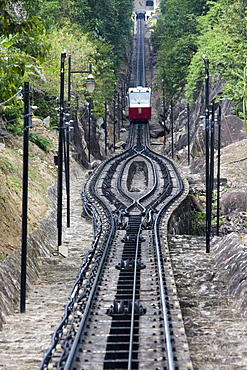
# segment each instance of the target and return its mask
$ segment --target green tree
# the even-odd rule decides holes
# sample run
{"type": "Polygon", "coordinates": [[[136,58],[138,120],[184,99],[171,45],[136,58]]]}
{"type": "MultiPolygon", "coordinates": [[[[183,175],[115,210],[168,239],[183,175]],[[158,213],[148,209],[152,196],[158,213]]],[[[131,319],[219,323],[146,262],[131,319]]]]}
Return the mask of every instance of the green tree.
{"type": "Polygon", "coordinates": [[[50,45],[44,41],[44,30],[41,22],[38,17],[33,15],[35,7],[39,8],[40,4],[39,0],[27,0],[22,2],[16,1],[11,2],[5,1],[0,1],[0,29],[1,33],[0,40],[0,97],[1,101],[8,99],[16,93],[23,82],[23,77],[27,68],[30,68],[30,64],[36,59],[42,60],[45,54],[50,45]]]}
{"type": "Polygon", "coordinates": [[[247,21],[246,16],[247,6],[245,1],[225,0],[219,0],[216,2],[209,1],[210,8],[206,15],[200,16],[198,28],[199,34],[197,41],[197,50],[191,62],[187,78],[186,93],[187,98],[193,100],[194,93],[197,89],[198,85],[203,79],[203,65],[202,56],[206,55],[210,62],[210,72],[214,79],[219,78],[225,81],[224,90],[224,97],[234,102],[238,105],[243,99],[245,95],[245,73],[246,59],[247,37],[247,21]]]}
{"type": "Polygon", "coordinates": [[[159,79],[164,79],[166,90],[167,99],[170,99],[184,87],[186,81],[187,71],[192,57],[196,51],[197,21],[198,15],[202,14],[205,10],[206,0],[201,0],[197,1],[193,0],[168,0],[161,2],[161,15],[155,28],[153,40],[157,51],[158,59],[158,73],[159,79]]]}
{"type": "Polygon", "coordinates": [[[107,44],[108,42],[112,47],[112,53],[111,58],[113,61],[115,66],[115,70],[118,70],[119,66],[124,54],[126,45],[129,40],[131,25],[131,16],[133,5],[131,0],[104,0],[100,1],[94,0],[74,0],[74,7],[75,5],[74,18],[84,32],[89,32],[90,36],[107,44]]]}

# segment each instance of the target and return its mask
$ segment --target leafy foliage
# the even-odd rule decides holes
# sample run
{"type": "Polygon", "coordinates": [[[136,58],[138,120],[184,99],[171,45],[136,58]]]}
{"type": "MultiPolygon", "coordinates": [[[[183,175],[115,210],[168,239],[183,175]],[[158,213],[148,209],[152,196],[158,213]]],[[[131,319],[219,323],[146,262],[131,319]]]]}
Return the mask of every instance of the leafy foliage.
{"type": "MultiPolygon", "coordinates": [[[[50,145],[50,141],[46,139],[40,135],[39,134],[30,132],[29,135],[30,141],[34,143],[41,149],[47,153],[49,153],[50,145]]],[[[7,127],[8,131],[14,134],[15,135],[23,135],[23,124],[21,123],[9,123],[7,127]]]]}
{"type": "Polygon", "coordinates": [[[74,3],[75,10],[74,14],[74,18],[82,30],[84,32],[89,33],[95,39],[103,41],[103,42],[112,46],[112,53],[111,58],[114,63],[115,70],[119,69],[119,64],[122,59],[123,53],[130,34],[131,24],[131,16],[133,5],[131,0],[104,0],[100,1],[82,0],[75,0],[74,3]]]}
{"type": "Polygon", "coordinates": [[[243,99],[244,83],[244,70],[246,62],[247,30],[246,25],[246,6],[244,1],[236,1],[218,0],[218,2],[209,2],[210,8],[207,14],[199,18],[197,46],[197,52],[192,59],[187,79],[188,83],[186,87],[186,96],[191,99],[196,88],[196,83],[202,79],[202,63],[199,67],[199,61],[205,54],[210,61],[210,73],[216,75],[220,75],[226,82],[224,89],[224,97],[238,104],[243,99]]]}
{"type": "MultiPolygon", "coordinates": [[[[49,114],[53,126],[56,125],[56,98],[59,94],[60,66],[60,55],[63,50],[67,48],[67,55],[72,54],[72,69],[88,70],[89,61],[93,63],[93,72],[99,86],[92,95],[95,101],[94,112],[98,115],[102,114],[104,100],[109,100],[112,96],[114,84],[130,33],[131,23],[132,0],[111,0],[102,2],[85,0],[65,0],[61,2],[57,0],[24,0],[20,2],[16,0],[9,2],[5,0],[0,0],[0,103],[10,99],[10,103],[2,107],[2,114],[6,120],[15,120],[22,112],[22,104],[15,95],[24,80],[31,80],[32,96],[32,104],[40,106],[39,113],[43,117],[49,114]]],[[[82,75],[73,75],[72,84],[72,95],[83,97],[85,90],[82,85],[86,77],[82,75]]],[[[67,75],[65,83],[67,86],[67,75]]]]}
{"type": "Polygon", "coordinates": [[[30,133],[29,135],[31,142],[35,143],[38,147],[45,151],[45,153],[49,153],[50,143],[50,141],[44,138],[38,134],[36,133],[30,133]]]}
{"type": "MultiPolygon", "coordinates": [[[[40,4],[39,0],[32,1],[28,0],[22,2],[16,1],[11,2],[0,0],[0,29],[1,33],[0,40],[0,101],[2,102],[7,100],[14,96],[22,84],[25,73],[30,67],[30,62],[37,60],[42,61],[50,45],[43,39],[44,35],[44,29],[42,23],[37,16],[34,15],[40,4]]],[[[8,110],[11,109],[11,116],[14,110],[6,104],[3,109],[3,114],[8,118],[8,110]]],[[[11,101],[12,105],[20,106],[20,101],[16,98],[11,101]]],[[[19,112],[18,108],[15,112],[19,112]]]]}
{"type": "Polygon", "coordinates": [[[210,60],[210,73],[214,80],[220,79],[225,81],[223,96],[235,103],[237,107],[241,107],[240,103],[243,102],[243,116],[246,115],[246,71],[247,27],[247,6],[246,1],[240,0],[195,1],[191,0],[164,0],[161,4],[161,16],[155,28],[154,41],[158,56],[158,77],[164,79],[168,100],[185,88],[185,94],[188,101],[193,102],[195,94],[204,78],[204,68],[203,57],[204,55],[210,60]]]}
{"type": "Polygon", "coordinates": [[[161,3],[161,15],[156,25],[153,39],[157,49],[158,59],[158,73],[159,79],[163,79],[165,83],[167,99],[169,100],[185,86],[187,72],[191,59],[197,48],[196,44],[197,26],[197,18],[204,10],[206,3],[204,0],[197,1],[191,0],[168,0],[161,3]]]}

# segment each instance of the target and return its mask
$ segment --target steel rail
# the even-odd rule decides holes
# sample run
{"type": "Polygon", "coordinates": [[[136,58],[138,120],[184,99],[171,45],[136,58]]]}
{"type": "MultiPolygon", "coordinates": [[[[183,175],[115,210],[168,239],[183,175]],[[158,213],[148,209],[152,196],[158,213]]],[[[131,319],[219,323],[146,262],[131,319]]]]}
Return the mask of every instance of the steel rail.
{"type": "MultiPolygon", "coordinates": [[[[84,260],[84,267],[79,270],[80,271],[69,296],[69,302],[67,303],[63,317],[59,325],[53,335],[51,345],[49,349],[46,353],[40,365],[39,370],[43,370],[49,362],[52,356],[52,353],[56,346],[59,341],[62,330],[65,324],[68,319],[69,314],[72,312],[75,301],[75,292],[79,282],[83,279],[83,277],[87,271],[87,269],[90,264],[92,258],[97,246],[101,231],[96,234],[94,232],[94,237],[95,237],[92,249],[86,256],[86,260],[84,260]]],[[[89,203],[86,197],[84,196],[84,206],[85,210],[90,209],[90,214],[87,210],[88,215],[91,217],[93,222],[95,223],[95,212],[98,213],[94,209],[93,205],[89,203]]],[[[94,170],[94,174],[98,178],[100,175],[101,171],[104,166],[104,164],[94,170]]],[[[104,203],[104,208],[108,210],[108,216],[113,220],[111,212],[104,203]]],[[[85,184],[83,188],[84,194],[86,194],[86,187],[90,181],[90,177],[85,184]]],[[[63,345],[61,346],[66,353],[67,349],[63,345]]],[[[63,355],[62,355],[59,362],[63,361],[63,355]]],[[[121,156],[124,154],[122,153],[117,156],[121,156]]],[[[108,244],[110,239],[108,237],[108,244]]],[[[111,161],[110,159],[105,162],[111,161]]]]}
{"type": "Polygon", "coordinates": [[[138,19],[137,24],[137,47],[136,66],[136,80],[135,82],[136,86],[145,86],[145,62],[144,49],[143,45],[144,43],[143,30],[143,26],[144,20],[142,19],[138,19]]]}
{"type": "MultiPolygon", "coordinates": [[[[126,158],[125,159],[125,163],[123,167],[121,168],[119,177],[118,178],[117,187],[121,195],[132,202],[129,206],[125,208],[125,211],[128,212],[128,209],[132,207],[137,203],[142,210],[145,211],[145,208],[137,201],[133,198],[131,197],[125,192],[124,191],[121,186],[121,180],[124,169],[128,162],[136,156],[140,155],[140,152],[134,153],[136,154],[131,155],[131,150],[137,151],[134,149],[135,143],[135,139],[137,135],[136,130],[137,132],[138,127],[135,125],[131,125],[131,137],[132,139],[130,144],[129,142],[129,147],[125,152],[125,156],[129,151],[130,155],[130,156],[126,158]]],[[[123,161],[123,153],[120,157],[121,160],[116,161],[114,156],[114,164],[117,165],[122,163],[123,161]]],[[[151,164],[153,166],[152,161],[151,164]]]]}
{"type": "Polygon", "coordinates": [[[120,171],[120,174],[118,178],[117,187],[120,193],[121,194],[126,198],[132,200],[132,203],[128,206],[125,209],[126,212],[128,212],[130,208],[134,207],[136,203],[142,211],[145,211],[145,207],[142,206],[139,202],[139,201],[128,195],[123,189],[121,185],[122,181],[122,176],[125,169],[129,161],[133,160],[136,157],[140,156],[140,154],[135,154],[126,160],[120,171]]]}
{"type": "MultiPolygon", "coordinates": [[[[39,368],[40,370],[44,368],[50,361],[52,352],[56,346],[60,338],[59,338],[62,333],[62,329],[66,322],[73,309],[75,302],[76,291],[78,291],[80,282],[82,281],[89,265],[90,264],[97,246],[99,237],[99,233],[97,233],[91,251],[88,252],[85,257],[84,264],[80,269],[76,280],[72,288],[71,292],[69,296],[69,301],[65,308],[63,317],[59,325],[55,331],[52,338],[52,343],[49,349],[46,353],[43,359],[39,368]]],[[[68,350],[65,348],[66,342],[66,337],[61,346],[65,352],[68,350]]],[[[60,362],[64,359],[62,354],[60,362]]]]}
{"type": "Polygon", "coordinates": [[[163,316],[164,324],[164,329],[165,343],[167,351],[167,359],[169,368],[167,369],[171,370],[175,370],[175,364],[172,346],[172,341],[170,333],[169,325],[169,321],[167,305],[167,301],[165,295],[165,291],[164,284],[162,276],[161,263],[161,259],[159,247],[160,244],[158,238],[157,231],[156,231],[158,227],[158,215],[155,219],[154,227],[155,247],[156,247],[157,259],[158,274],[160,283],[160,294],[162,305],[163,316]]]}
{"type": "Polygon", "coordinates": [[[132,198],[125,193],[121,186],[119,186],[119,191],[125,196],[133,200],[132,204],[125,208],[127,213],[136,203],[143,212],[147,211],[146,210],[146,209],[140,202],[151,195],[157,188],[157,182],[158,184],[157,177],[157,173],[155,165],[147,156],[142,153],[138,153],[134,155],[126,161],[122,169],[118,180],[118,184],[122,183],[121,182],[122,177],[122,173],[123,173],[125,168],[130,160],[134,159],[134,157],[138,157],[138,156],[142,157],[147,161],[149,162],[152,168],[153,172],[154,180],[154,184],[151,190],[143,196],[136,200],[137,199],[132,198]]]}
{"type": "MultiPolygon", "coordinates": [[[[155,244],[157,256],[157,261],[159,276],[160,288],[163,316],[165,329],[164,334],[168,357],[168,370],[175,370],[175,361],[173,353],[172,345],[172,341],[170,333],[169,324],[169,319],[168,315],[167,302],[165,290],[163,279],[162,268],[162,260],[160,250],[159,231],[159,226],[160,220],[165,210],[167,210],[170,205],[183,193],[184,189],[184,184],[180,175],[176,168],[173,166],[175,173],[177,174],[180,186],[178,193],[163,206],[158,213],[155,219],[154,226],[154,234],[155,244]]],[[[169,159],[168,161],[173,164],[169,159]]]]}
{"type": "Polygon", "coordinates": [[[139,33],[139,24],[140,20],[138,20],[137,23],[137,33],[136,50],[136,73],[135,86],[138,86],[139,80],[139,62],[138,64],[139,58],[139,44],[140,40],[139,33]]]}
{"type": "MultiPolygon", "coordinates": [[[[140,201],[149,196],[150,196],[150,194],[154,192],[157,187],[157,175],[155,166],[153,162],[146,156],[142,152],[146,150],[146,146],[142,151],[139,152],[135,150],[136,154],[133,155],[125,161],[124,165],[123,165],[118,178],[118,189],[121,194],[128,199],[132,200],[132,202],[129,206],[125,208],[125,211],[128,212],[130,208],[132,208],[136,203],[143,212],[147,212],[144,206],[140,204],[140,201]],[[134,157],[137,157],[140,156],[144,158],[150,163],[152,168],[155,181],[152,189],[146,194],[142,197],[140,199],[136,200],[128,195],[122,188],[121,183],[123,173],[129,161],[134,159],[134,157]]],[[[147,125],[145,125],[145,130],[144,134],[146,138],[147,132],[147,125]]],[[[135,126],[137,125],[132,124],[132,128],[134,126],[136,131],[139,127],[135,126]]],[[[134,142],[134,137],[133,140],[134,142]]]]}
{"type": "Polygon", "coordinates": [[[110,245],[113,235],[115,231],[115,224],[114,219],[115,218],[111,217],[111,223],[112,227],[108,238],[107,243],[102,256],[100,264],[98,268],[97,274],[96,276],[88,298],[78,330],[75,337],[71,348],[65,365],[63,370],[70,370],[77,348],[79,342],[82,336],[83,331],[85,327],[92,304],[96,291],[100,278],[101,274],[110,245]]]}
{"type": "Polygon", "coordinates": [[[136,291],[137,271],[137,265],[138,253],[140,237],[142,225],[140,225],[137,237],[136,248],[135,256],[134,271],[133,291],[132,298],[131,320],[130,337],[129,349],[128,366],[128,370],[131,370],[132,368],[132,360],[133,348],[134,330],[135,302],[136,291]]]}
{"type": "Polygon", "coordinates": [[[141,45],[141,52],[142,62],[141,60],[142,66],[142,84],[140,85],[144,86],[146,85],[145,76],[145,63],[144,46],[144,36],[143,27],[144,19],[141,25],[141,42],[142,40],[141,45]]]}

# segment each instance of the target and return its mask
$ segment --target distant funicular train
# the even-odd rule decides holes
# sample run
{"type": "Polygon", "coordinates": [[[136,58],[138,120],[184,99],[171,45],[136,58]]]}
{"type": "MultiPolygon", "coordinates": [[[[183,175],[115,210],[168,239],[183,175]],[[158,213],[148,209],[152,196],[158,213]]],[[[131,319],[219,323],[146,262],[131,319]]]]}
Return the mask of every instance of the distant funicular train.
{"type": "MultiPolygon", "coordinates": [[[[151,88],[146,87],[145,69],[145,65],[144,58],[145,60],[144,49],[144,32],[143,32],[146,19],[146,9],[139,9],[136,11],[137,31],[137,37],[136,64],[135,87],[130,87],[128,90],[128,115],[131,123],[147,123],[150,118],[151,120],[151,88]]],[[[146,2],[138,2],[141,4],[146,3],[145,6],[151,2],[146,2]]]]}
{"type": "Polygon", "coordinates": [[[153,13],[155,12],[156,6],[156,2],[158,1],[150,0],[135,0],[135,11],[137,15],[137,18],[142,17],[146,19],[153,13]],[[146,13],[145,15],[143,12],[144,10],[146,13]]]}
{"type": "Polygon", "coordinates": [[[133,87],[129,88],[128,93],[129,116],[129,120],[130,119],[132,123],[143,122],[143,123],[148,121],[151,117],[151,88],[147,87],[137,86],[138,87],[133,87]]]}

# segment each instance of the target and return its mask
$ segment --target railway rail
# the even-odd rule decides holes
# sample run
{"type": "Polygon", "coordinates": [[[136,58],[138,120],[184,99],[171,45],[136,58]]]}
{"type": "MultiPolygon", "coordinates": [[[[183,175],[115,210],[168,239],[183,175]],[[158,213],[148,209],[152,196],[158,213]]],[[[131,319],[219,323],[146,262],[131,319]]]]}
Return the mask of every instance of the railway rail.
{"type": "Polygon", "coordinates": [[[169,213],[187,194],[183,180],[171,161],[153,152],[148,146],[148,125],[132,125],[127,148],[124,152],[108,160],[98,167],[85,185],[82,197],[86,211],[93,218],[94,232],[94,240],[92,249],[84,259],[71,293],[63,319],[53,336],[52,344],[39,369],[192,369],[187,343],[168,251],[164,247],[164,241],[162,236],[162,221],[169,213]]]}
{"type": "Polygon", "coordinates": [[[144,43],[144,28],[145,26],[144,19],[140,17],[138,17],[137,22],[137,35],[136,56],[136,70],[135,77],[136,75],[135,82],[135,86],[146,86],[145,62],[144,43]]]}

